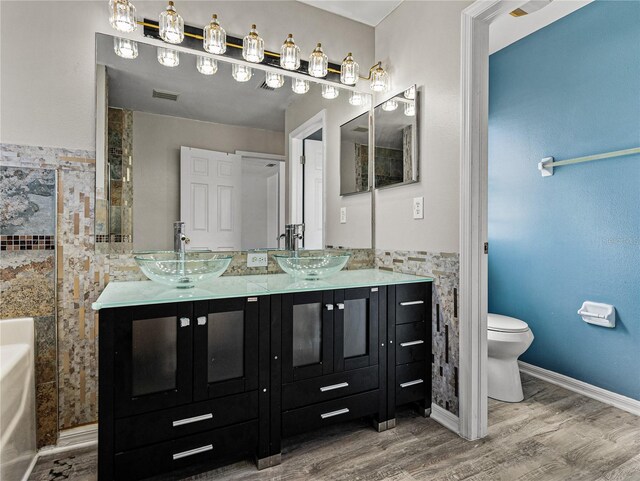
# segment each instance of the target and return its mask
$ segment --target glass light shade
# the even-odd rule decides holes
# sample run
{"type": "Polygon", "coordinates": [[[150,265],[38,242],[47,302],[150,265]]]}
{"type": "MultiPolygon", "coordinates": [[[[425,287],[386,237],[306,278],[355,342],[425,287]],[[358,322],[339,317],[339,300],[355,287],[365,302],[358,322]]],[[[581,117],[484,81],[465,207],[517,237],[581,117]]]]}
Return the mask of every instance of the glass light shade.
{"type": "Polygon", "coordinates": [[[378,64],[373,70],[371,74],[371,78],[370,87],[373,91],[378,92],[384,92],[388,90],[389,86],[389,76],[387,72],[378,64]]]}
{"type": "Polygon", "coordinates": [[[310,85],[309,86],[309,81],[303,79],[293,78],[292,81],[292,91],[297,94],[304,94],[308,92],[310,85]]]}
{"type": "Polygon", "coordinates": [[[404,97],[407,99],[411,100],[415,99],[415,86],[411,86],[410,88],[404,91],[404,97]]]}
{"type": "Polygon", "coordinates": [[[252,25],[251,31],[243,40],[243,58],[249,62],[258,63],[262,62],[264,58],[264,40],[257,34],[256,25],[252,25]]]}
{"type": "Polygon", "coordinates": [[[364,94],[354,91],[350,91],[349,103],[354,106],[361,106],[365,105],[365,101],[366,102],[364,94]]]}
{"type": "Polygon", "coordinates": [[[216,13],[214,14],[210,23],[203,28],[203,46],[204,50],[210,53],[220,55],[225,53],[226,49],[226,31],[222,28],[218,22],[216,13]]]}
{"type": "Polygon", "coordinates": [[[332,85],[323,84],[322,87],[322,97],[326,99],[334,99],[338,97],[339,93],[339,89],[336,87],[332,85]]]}
{"type": "Polygon", "coordinates": [[[119,32],[128,33],[134,31],[137,27],[135,15],[136,13],[136,9],[134,5],[127,0],[109,0],[109,9],[110,13],[109,20],[112,27],[119,32]]]}
{"type": "Polygon", "coordinates": [[[232,64],[232,75],[235,80],[239,82],[246,82],[250,80],[252,76],[252,68],[245,65],[237,64],[232,64]]]}
{"type": "Polygon", "coordinates": [[[129,39],[116,37],[114,39],[114,52],[119,56],[126,59],[135,59],[138,55],[138,47],[137,42],[129,39]]]}
{"type": "Polygon", "coordinates": [[[414,116],[415,114],[415,103],[412,101],[404,104],[404,114],[407,116],[414,116]]]}
{"type": "Polygon", "coordinates": [[[178,44],[182,42],[184,38],[184,23],[183,18],[179,15],[175,9],[173,1],[170,1],[165,11],[160,14],[159,21],[159,33],[161,38],[166,42],[173,44],[178,44]]]}
{"type": "Polygon", "coordinates": [[[340,79],[343,84],[351,85],[355,85],[359,77],[359,65],[354,59],[351,52],[349,53],[342,62],[341,66],[341,70],[340,79]]]}
{"type": "Polygon", "coordinates": [[[392,99],[388,100],[382,104],[382,109],[385,111],[393,111],[397,109],[398,107],[398,103],[395,99],[392,99]]]}
{"type": "Polygon", "coordinates": [[[199,56],[197,58],[197,69],[201,74],[206,75],[214,75],[217,71],[218,67],[216,59],[207,57],[199,56]]]}
{"type": "Polygon", "coordinates": [[[300,58],[300,49],[295,43],[292,34],[289,34],[287,38],[283,44],[281,49],[280,66],[285,69],[290,70],[297,70],[300,66],[301,59],[300,58]]]}
{"type": "Polygon", "coordinates": [[[308,73],[313,77],[319,78],[327,76],[328,71],[328,58],[323,51],[320,43],[318,43],[317,46],[311,54],[309,60],[308,69],[308,73]]]}
{"type": "Polygon", "coordinates": [[[175,67],[179,65],[179,52],[174,50],[162,47],[158,47],[157,52],[157,58],[159,63],[164,66],[171,67],[175,67]]]}
{"type": "Polygon", "coordinates": [[[266,76],[265,81],[268,87],[275,89],[280,88],[284,85],[285,80],[283,75],[273,72],[266,72],[266,76]]]}

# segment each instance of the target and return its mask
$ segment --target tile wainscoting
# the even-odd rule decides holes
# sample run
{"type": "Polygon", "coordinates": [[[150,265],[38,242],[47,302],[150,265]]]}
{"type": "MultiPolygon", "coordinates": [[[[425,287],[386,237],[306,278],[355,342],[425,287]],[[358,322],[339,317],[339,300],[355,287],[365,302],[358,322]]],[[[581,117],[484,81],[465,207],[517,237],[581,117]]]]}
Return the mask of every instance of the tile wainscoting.
{"type": "Polygon", "coordinates": [[[458,389],[459,347],[459,325],[457,308],[459,284],[459,257],[457,253],[439,253],[419,251],[400,251],[376,250],[376,267],[399,272],[433,277],[433,324],[432,328],[433,340],[432,378],[433,382],[433,402],[454,414],[459,416],[458,389]]]}

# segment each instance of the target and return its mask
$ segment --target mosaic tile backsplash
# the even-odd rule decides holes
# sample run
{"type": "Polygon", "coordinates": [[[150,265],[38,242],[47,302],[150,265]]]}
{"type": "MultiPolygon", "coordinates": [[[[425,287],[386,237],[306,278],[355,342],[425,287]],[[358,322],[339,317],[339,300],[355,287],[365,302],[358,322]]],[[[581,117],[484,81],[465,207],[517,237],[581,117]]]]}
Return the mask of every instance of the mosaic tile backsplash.
{"type": "Polygon", "coordinates": [[[433,355],[432,364],[433,402],[455,415],[459,415],[458,390],[459,348],[458,294],[459,288],[459,257],[457,253],[439,253],[420,251],[396,251],[376,250],[376,266],[382,269],[405,273],[434,277],[432,315],[433,321],[432,330],[433,340],[432,347],[433,355]]]}

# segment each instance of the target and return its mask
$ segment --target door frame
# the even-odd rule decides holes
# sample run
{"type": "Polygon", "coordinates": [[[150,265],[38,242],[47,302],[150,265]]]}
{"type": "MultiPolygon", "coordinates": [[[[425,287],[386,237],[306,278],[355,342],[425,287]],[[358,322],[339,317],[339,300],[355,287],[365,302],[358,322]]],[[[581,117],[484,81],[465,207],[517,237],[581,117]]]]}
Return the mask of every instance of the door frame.
{"type": "Polygon", "coordinates": [[[287,217],[287,223],[301,223],[302,213],[299,207],[302,202],[302,191],[303,170],[298,159],[303,155],[303,140],[318,130],[322,129],[323,159],[323,222],[322,245],[325,246],[326,232],[326,187],[327,143],[327,118],[326,109],[323,109],[289,133],[288,142],[288,183],[287,181],[289,207],[287,217]]]}
{"type": "Polygon", "coordinates": [[[461,89],[460,196],[460,269],[459,277],[460,359],[459,433],[463,438],[473,440],[485,437],[488,431],[488,406],[487,367],[488,257],[484,252],[484,246],[487,241],[488,139],[488,114],[489,26],[497,18],[525,4],[524,0],[478,0],[461,12],[461,89]]]}

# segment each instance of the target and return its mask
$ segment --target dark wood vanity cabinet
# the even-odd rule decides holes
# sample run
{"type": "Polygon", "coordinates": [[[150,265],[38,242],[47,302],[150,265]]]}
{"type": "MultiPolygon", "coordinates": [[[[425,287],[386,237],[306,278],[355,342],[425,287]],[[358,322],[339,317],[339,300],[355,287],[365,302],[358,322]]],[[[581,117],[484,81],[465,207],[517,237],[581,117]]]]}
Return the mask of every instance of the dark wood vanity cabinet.
{"type": "Polygon", "coordinates": [[[269,453],[269,297],[250,297],[242,298],[108,309],[100,312],[99,480],[119,480],[140,479],[198,464],[211,465],[218,459],[250,453],[260,458],[269,453]]]}
{"type": "Polygon", "coordinates": [[[282,438],[334,423],[369,416],[380,431],[393,426],[396,405],[416,402],[426,414],[431,402],[431,282],[409,284],[329,290],[104,309],[100,311],[99,364],[99,456],[98,477],[100,481],[136,480],[181,469],[202,470],[231,457],[254,455],[260,468],[279,463],[282,438]]]}

